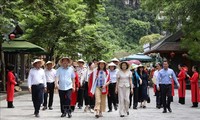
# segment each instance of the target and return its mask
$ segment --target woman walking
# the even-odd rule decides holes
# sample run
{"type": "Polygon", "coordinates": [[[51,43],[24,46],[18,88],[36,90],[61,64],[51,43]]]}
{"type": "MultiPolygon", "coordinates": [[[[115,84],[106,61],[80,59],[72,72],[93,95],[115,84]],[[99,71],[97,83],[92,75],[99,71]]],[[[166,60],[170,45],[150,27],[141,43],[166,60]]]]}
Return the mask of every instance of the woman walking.
{"type": "Polygon", "coordinates": [[[94,70],[90,76],[90,80],[89,87],[90,95],[95,95],[95,105],[94,109],[96,112],[95,118],[96,116],[96,118],[103,117],[102,112],[105,112],[106,108],[106,97],[108,92],[108,88],[107,88],[110,82],[110,77],[109,72],[110,71],[106,70],[106,62],[102,60],[100,61],[99,61],[97,69],[94,70]]]}
{"type": "Polygon", "coordinates": [[[77,72],[76,69],[78,66],[79,65],[75,62],[73,62],[74,71],[75,77],[75,89],[76,90],[72,91],[71,98],[71,106],[70,104],[71,108],[71,111],[74,112],[77,100],[78,90],[80,85],[79,81],[79,77],[77,72]]]}
{"type": "Polygon", "coordinates": [[[134,94],[131,94],[130,92],[130,102],[129,109],[131,107],[132,103],[132,97],[133,99],[133,109],[137,109],[138,103],[138,93],[139,85],[142,84],[142,81],[138,74],[136,68],[137,70],[138,65],[132,65],[131,68],[132,76],[133,90],[134,94]]]}
{"type": "Polygon", "coordinates": [[[179,64],[178,67],[178,68],[180,71],[178,75],[178,79],[180,86],[179,90],[178,88],[179,103],[181,104],[185,104],[185,100],[186,86],[186,80],[185,82],[186,77],[186,73],[187,71],[184,65],[179,64]]]}
{"type": "Polygon", "coordinates": [[[112,112],[112,104],[114,105],[114,109],[117,110],[117,101],[116,99],[117,97],[115,92],[117,79],[117,71],[116,69],[117,67],[115,63],[112,62],[109,64],[108,65],[110,76],[111,80],[110,78],[109,90],[108,88],[109,91],[108,96],[108,108],[109,108],[108,112],[112,112]]]}
{"type": "Polygon", "coordinates": [[[14,88],[17,83],[16,84],[14,73],[13,75],[14,65],[10,65],[12,64],[8,65],[7,70],[8,70],[7,77],[7,100],[8,106],[6,107],[10,108],[14,108],[13,104],[14,94],[14,88]]]}
{"type": "Polygon", "coordinates": [[[85,106],[86,106],[84,110],[84,112],[87,112],[89,109],[91,113],[94,113],[94,107],[95,101],[94,97],[89,96],[88,85],[89,87],[89,81],[90,83],[89,79],[91,75],[91,74],[93,71],[94,67],[94,63],[90,62],[89,64],[88,62],[88,68],[86,74],[86,78],[84,84],[84,96],[85,106]]]}
{"type": "Polygon", "coordinates": [[[148,81],[148,76],[144,69],[144,66],[143,65],[139,65],[138,70],[137,71],[139,75],[142,80],[142,83],[139,88],[139,97],[140,95],[139,99],[140,97],[139,101],[141,102],[141,106],[139,107],[146,108],[146,104],[148,97],[147,93],[148,81]]]}
{"type": "Polygon", "coordinates": [[[187,76],[189,77],[191,85],[191,98],[192,96],[191,100],[193,104],[192,108],[193,107],[198,107],[198,102],[200,101],[199,94],[198,82],[199,76],[198,70],[197,66],[193,66],[192,68],[193,74],[191,78],[188,74],[187,76]]]}
{"type": "Polygon", "coordinates": [[[126,113],[128,116],[129,114],[129,104],[130,100],[129,102],[130,89],[132,94],[133,92],[132,76],[132,72],[129,70],[130,66],[129,63],[125,62],[123,62],[119,64],[120,70],[117,74],[116,92],[117,94],[118,92],[119,104],[119,111],[120,117],[124,117],[126,113]]]}

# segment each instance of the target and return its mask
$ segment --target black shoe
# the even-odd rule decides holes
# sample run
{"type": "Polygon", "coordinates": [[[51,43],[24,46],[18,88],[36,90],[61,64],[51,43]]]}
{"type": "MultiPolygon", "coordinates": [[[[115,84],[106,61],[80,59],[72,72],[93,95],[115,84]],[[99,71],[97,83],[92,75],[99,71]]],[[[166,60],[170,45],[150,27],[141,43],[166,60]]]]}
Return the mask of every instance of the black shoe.
{"type": "Polygon", "coordinates": [[[49,107],[49,110],[53,110],[53,108],[51,107],[49,107]]]}
{"type": "Polygon", "coordinates": [[[127,115],[129,115],[129,112],[127,112],[127,115]]]}
{"type": "Polygon", "coordinates": [[[68,113],[68,118],[71,118],[72,117],[71,113],[68,113]]]}
{"type": "Polygon", "coordinates": [[[62,113],[61,117],[66,117],[66,113],[62,113]]]}
{"type": "Polygon", "coordinates": [[[42,110],[46,110],[47,108],[45,105],[42,110]]]}
{"type": "Polygon", "coordinates": [[[157,105],[156,108],[160,109],[162,107],[159,105],[157,105]]]}
{"type": "Polygon", "coordinates": [[[137,108],[138,107],[134,107],[132,108],[136,110],[137,108]]]}
{"type": "Polygon", "coordinates": [[[146,108],[146,106],[143,106],[143,108],[146,108]]]}
{"type": "Polygon", "coordinates": [[[163,113],[167,113],[167,110],[163,110],[162,114],[163,113]]]}
{"type": "Polygon", "coordinates": [[[114,106],[115,111],[117,111],[117,106],[114,106]]]}
{"type": "Polygon", "coordinates": [[[99,118],[99,115],[95,115],[96,118],[99,118]]]}
{"type": "Polygon", "coordinates": [[[170,109],[169,107],[168,110],[171,114],[172,110],[171,107],[170,109]]]}
{"type": "Polygon", "coordinates": [[[112,112],[112,110],[108,110],[108,112],[112,112]]]}
{"type": "Polygon", "coordinates": [[[35,117],[40,117],[38,112],[37,114],[36,112],[35,117]]]}
{"type": "Polygon", "coordinates": [[[124,115],[120,115],[120,117],[126,117],[124,115]]]}

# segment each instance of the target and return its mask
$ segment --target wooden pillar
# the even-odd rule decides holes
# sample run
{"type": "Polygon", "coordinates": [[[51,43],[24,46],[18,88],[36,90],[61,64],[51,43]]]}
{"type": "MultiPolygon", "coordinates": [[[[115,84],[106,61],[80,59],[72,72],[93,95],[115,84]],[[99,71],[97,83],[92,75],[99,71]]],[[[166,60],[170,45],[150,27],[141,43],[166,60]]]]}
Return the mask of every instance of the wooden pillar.
{"type": "Polygon", "coordinates": [[[22,52],[20,55],[20,69],[21,67],[20,72],[20,80],[23,81],[25,80],[25,56],[22,52]]]}

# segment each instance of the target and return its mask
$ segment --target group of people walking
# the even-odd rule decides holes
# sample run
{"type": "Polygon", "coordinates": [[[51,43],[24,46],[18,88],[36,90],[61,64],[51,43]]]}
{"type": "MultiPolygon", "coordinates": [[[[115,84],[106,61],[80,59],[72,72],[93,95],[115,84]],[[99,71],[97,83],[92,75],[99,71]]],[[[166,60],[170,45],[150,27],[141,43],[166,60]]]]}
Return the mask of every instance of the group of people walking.
{"type": "MultiPolygon", "coordinates": [[[[113,108],[115,110],[119,109],[119,113],[120,117],[124,117],[129,114],[129,108],[137,109],[139,103],[140,103],[140,107],[145,109],[147,102],[149,98],[148,91],[149,77],[149,73],[142,64],[138,65],[134,64],[130,64],[124,61],[122,62],[115,58],[108,63],[102,60],[96,62],[94,61],[87,64],[85,68],[86,62],[82,59],[73,62],[70,58],[64,57],[59,60],[59,66],[57,70],[54,69],[54,64],[52,61],[48,61],[45,65],[45,69],[42,68],[43,64],[43,61],[39,59],[35,59],[32,64],[33,68],[30,69],[28,77],[28,86],[29,90],[32,95],[32,99],[34,108],[34,115],[39,118],[39,111],[42,103],[43,105],[42,110],[53,110],[53,101],[55,89],[58,89],[58,92],[60,100],[60,105],[61,117],[72,117],[72,113],[77,105],[79,109],[82,109],[84,100],[85,105],[84,112],[90,111],[91,113],[95,112],[95,118],[103,117],[103,112],[107,111],[106,110],[106,98],[108,102],[108,112],[112,112],[113,108]]],[[[170,104],[173,100],[172,98],[173,88],[174,87],[173,82],[177,84],[178,88],[179,98],[179,102],[184,105],[185,102],[185,77],[189,78],[191,82],[191,86],[193,107],[197,107],[199,102],[198,83],[198,70],[196,66],[193,66],[192,70],[194,73],[192,77],[187,74],[187,70],[185,66],[179,65],[180,72],[177,78],[173,70],[169,68],[169,65],[167,61],[164,61],[163,64],[159,63],[156,64],[156,70],[153,75],[154,82],[156,90],[156,107],[159,108],[163,107],[163,113],[166,113],[167,111],[172,112],[170,104]]],[[[14,92],[12,88],[16,84],[14,80],[15,79],[12,73],[13,67],[9,67],[7,87],[8,96],[7,99],[9,108],[13,108],[13,96],[14,92]]]]}

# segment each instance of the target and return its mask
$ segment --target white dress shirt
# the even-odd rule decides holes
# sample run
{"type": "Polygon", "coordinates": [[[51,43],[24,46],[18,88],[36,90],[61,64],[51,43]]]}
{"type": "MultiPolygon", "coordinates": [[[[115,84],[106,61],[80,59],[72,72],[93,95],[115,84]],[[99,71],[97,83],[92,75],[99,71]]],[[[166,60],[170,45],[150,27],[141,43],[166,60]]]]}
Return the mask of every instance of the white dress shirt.
{"type": "Polygon", "coordinates": [[[87,69],[83,67],[81,68],[82,67],[77,67],[77,72],[79,77],[79,81],[81,85],[82,85],[85,80],[86,80],[86,75],[87,77],[86,72],[87,74],[87,69]]]}
{"type": "Polygon", "coordinates": [[[117,74],[118,70],[114,69],[116,70],[110,71],[112,70],[109,70],[110,76],[110,83],[116,83],[117,81],[117,74]]]}
{"type": "Polygon", "coordinates": [[[28,86],[30,89],[32,85],[44,84],[44,87],[46,87],[46,79],[44,70],[42,68],[38,69],[34,68],[31,68],[29,72],[28,79],[28,86]]]}
{"type": "Polygon", "coordinates": [[[50,69],[52,70],[45,69],[45,74],[47,83],[53,83],[55,81],[56,75],[56,70],[54,69],[50,69]]]}

